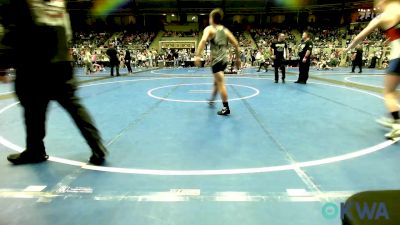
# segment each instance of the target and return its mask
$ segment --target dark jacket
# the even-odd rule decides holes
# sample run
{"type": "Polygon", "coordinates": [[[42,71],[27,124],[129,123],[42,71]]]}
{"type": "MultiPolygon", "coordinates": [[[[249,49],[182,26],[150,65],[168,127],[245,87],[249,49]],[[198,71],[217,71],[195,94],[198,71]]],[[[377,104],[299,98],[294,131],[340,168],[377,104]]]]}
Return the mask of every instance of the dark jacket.
{"type": "MultiPolygon", "coordinates": [[[[4,27],[6,31],[2,40],[2,46],[0,55],[7,56],[9,63],[14,64],[16,67],[28,64],[49,63],[59,61],[68,61],[69,56],[68,39],[67,34],[68,32],[66,26],[62,25],[51,25],[35,22],[35,16],[32,8],[31,10],[26,0],[0,0],[0,22],[4,27]]],[[[66,13],[65,9],[60,9],[60,12],[66,13]]],[[[47,3],[44,3],[46,11],[47,3]]],[[[50,11],[52,7],[48,6],[50,11]]]]}
{"type": "Polygon", "coordinates": [[[106,53],[108,56],[110,60],[110,63],[114,63],[115,64],[119,62],[118,55],[118,53],[116,49],[112,47],[107,49],[106,53]]]}

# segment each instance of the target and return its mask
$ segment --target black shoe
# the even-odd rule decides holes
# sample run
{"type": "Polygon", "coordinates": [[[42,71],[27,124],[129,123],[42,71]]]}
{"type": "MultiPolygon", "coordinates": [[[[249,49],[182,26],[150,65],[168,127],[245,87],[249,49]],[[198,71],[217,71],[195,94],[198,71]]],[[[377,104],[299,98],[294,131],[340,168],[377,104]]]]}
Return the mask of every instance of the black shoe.
{"type": "Polygon", "coordinates": [[[295,81],[297,82],[293,82],[296,83],[302,83],[299,81],[295,81]]]}
{"type": "Polygon", "coordinates": [[[120,76],[120,74],[117,74],[117,76],[120,76]]]}
{"type": "Polygon", "coordinates": [[[25,150],[24,152],[15,154],[8,155],[7,160],[15,165],[29,164],[36,163],[40,163],[45,161],[50,157],[44,153],[43,155],[32,155],[31,153],[27,153],[25,150]]]}
{"type": "Polygon", "coordinates": [[[282,80],[282,83],[285,83],[285,80],[282,80]]]}
{"type": "Polygon", "coordinates": [[[278,83],[278,81],[275,81],[275,83],[278,83]]]}
{"type": "Polygon", "coordinates": [[[267,73],[268,71],[269,70],[264,71],[267,73]]]}
{"type": "Polygon", "coordinates": [[[222,115],[225,116],[230,114],[230,109],[229,109],[225,107],[220,111],[218,111],[218,115],[222,115]]]}
{"type": "Polygon", "coordinates": [[[101,144],[99,144],[98,148],[93,150],[92,151],[92,155],[89,160],[89,164],[90,163],[94,165],[100,165],[104,164],[106,156],[108,155],[108,152],[106,148],[101,144]]]}
{"type": "Polygon", "coordinates": [[[362,71],[359,71],[359,73],[362,73],[362,71]]]}
{"type": "Polygon", "coordinates": [[[99,166],[104,164],[105,160],[105,156],[98,156],[94,154],[90,157],[89,162],[90,163],[94,165],[98,165],[99,166]]]}

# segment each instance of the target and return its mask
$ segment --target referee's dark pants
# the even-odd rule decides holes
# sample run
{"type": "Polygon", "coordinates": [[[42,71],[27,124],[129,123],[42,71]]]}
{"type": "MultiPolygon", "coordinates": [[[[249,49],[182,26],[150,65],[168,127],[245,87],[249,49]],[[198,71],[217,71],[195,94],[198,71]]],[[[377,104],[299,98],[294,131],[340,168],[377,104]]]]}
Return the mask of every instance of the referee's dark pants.
{"type": "Polygon", "coordinates": [[[300,59],[299,66],[299,74],[298,81],[296,82],[303,83],[307,83],[309,76],[309,72],[311,61],[309,60],[308,59],[305,63],[301,60],[300,59]]]}
{"type": "Polygon", "coordinates": [[[26,151],[33,155],[42,155],[46,152],[43,140],[46,134],[45,126],[47,108],[50,101],[55,100],[67,111],[72,118],[90,147],[94,155],[102,157],[106,154],[106,148],[102,143],[100,135],[85,107],[80,103],[80,99],[75,94],[77,89],[76,82],[73,76],[73,69],[70,62],[62,62],[58,63],[51,63],[47,65],[43,65],[40,70],[32,70],[32,68],[37,68],[37,66],[29,65],[24,65],[16,70],[15,91],[24,110],[25,125],[26,133],[26,151]]]}
{"type": "Polygon", "coordinates": [[[362,73],[362,60],[353,60],[352,65],[352,72],[355,72],[356,67],[359,67],[359,73],[362,73]]]}
{"type": "Polygon", "coordinates": [[[275,74],[275,81],[279,81],[279,69],[281,69],[282,73],[282,81],[286,80],[285,79],[285,74],[286,70],[285,65],[283,60],[274,60],[275,74]]]}
{"type": "Polygon", "coordinates": [[[120,76],[119,71],[120,62],[118,61],[110,61],[111,72],[111,76],[114,76],[114,66],[116,69],[117,76],[120,76]]]}

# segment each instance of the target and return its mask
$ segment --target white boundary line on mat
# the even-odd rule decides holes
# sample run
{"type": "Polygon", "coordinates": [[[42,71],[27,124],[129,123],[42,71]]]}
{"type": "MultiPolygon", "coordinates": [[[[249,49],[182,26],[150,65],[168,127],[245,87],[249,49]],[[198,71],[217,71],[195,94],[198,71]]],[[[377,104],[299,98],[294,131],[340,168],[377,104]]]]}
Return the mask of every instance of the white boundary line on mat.
{"type": "MultiPolygon", "coordinates": [[[[125,168],[87,165],[87,163],[56,157],[50,157],[48,160],[68,165],[80,167],[84,169],[99,171],[117,173],[164,176],[199,176],[222,175],[230,175],[262,173],[293,170],[300,168],[318,166],[344,161],[364,156],[376,152],[381,151],[400,140],[396,140],[391,140],[385,141],[376,145],[353,152],[331,157],[285,165],[274,166],[253,168],[226,169],[212,170],[161,170],[147,169],[125,168]]],[[[185,79],[181,77],[176,78],[161,78],[143,79],[107,82],[91,84],[82,86],[80,87],[88,87],[109,84],[141,81],[158,80],[185,79]]],[[[341,88],[365,94],[382,99],[381,96],[361,90],[337,85],[313,82],[308,82],[311,84],[315,84],[341,88]]],[[[8,148],[18,152],[22,152],[23,148],[15,144],[0,136],[0,144],[8,148]]],[[[9,105],[1,109],[0,110],[0,114],[5,112],[20,103],[18,102],[9,105]]],[[[271,78],[237,77],[228,79],[250,79],[261,80],[266,79],[271,80],[271,78]]],[[[189,79],[199,78],[200,79],[210,78],[208,77],[186,77],[189,79]]]]}

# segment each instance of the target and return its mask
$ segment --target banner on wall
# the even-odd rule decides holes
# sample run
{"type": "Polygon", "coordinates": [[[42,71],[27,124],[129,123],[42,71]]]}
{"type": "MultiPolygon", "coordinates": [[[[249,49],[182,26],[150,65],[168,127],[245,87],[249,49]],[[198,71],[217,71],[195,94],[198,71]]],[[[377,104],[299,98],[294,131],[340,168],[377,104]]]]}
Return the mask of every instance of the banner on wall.
{"type": "Polygon", "coordinates": [[[188,49],[195,48],[196,46],[196,42],[194,41],[160,41],[160,48],[163,49],[188,49]]]}
{"type": "Polygon", "coordinates": [[[352,16],[352,22],[363,22],[370,21],[380,15],[379,14],[379,13],[373,9],[358,9],[358,12],[353,13],[352,16]]]}

